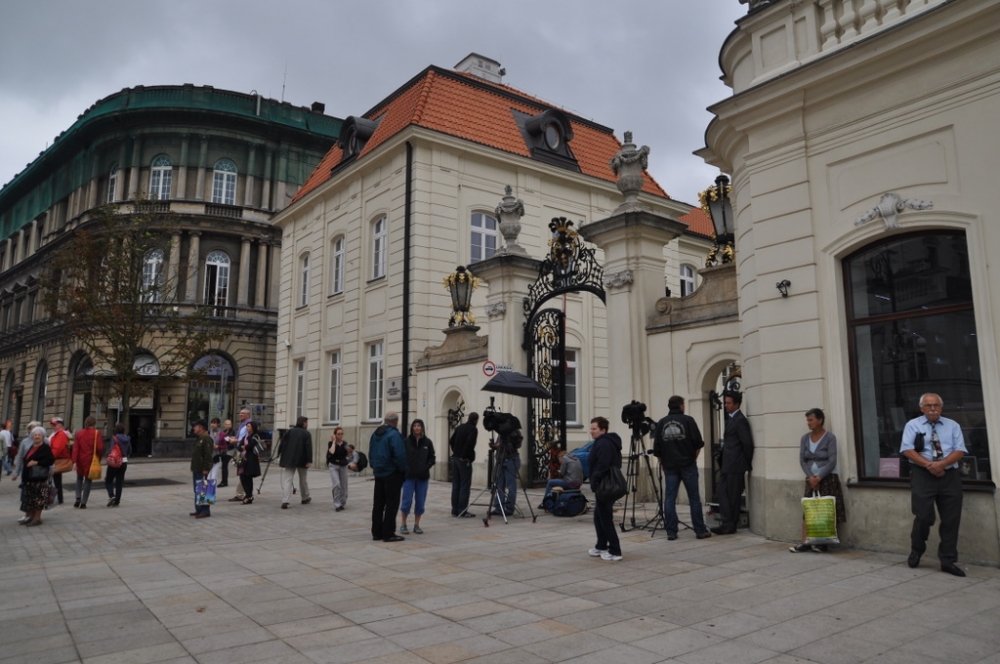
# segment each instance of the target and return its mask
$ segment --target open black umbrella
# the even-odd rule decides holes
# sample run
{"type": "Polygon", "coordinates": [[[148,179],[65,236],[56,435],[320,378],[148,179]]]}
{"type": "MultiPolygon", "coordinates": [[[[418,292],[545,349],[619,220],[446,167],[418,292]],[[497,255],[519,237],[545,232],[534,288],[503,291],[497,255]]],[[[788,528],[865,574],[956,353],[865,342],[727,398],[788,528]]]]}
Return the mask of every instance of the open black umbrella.
{"type": "Polygon", "coordinates": [[[499,371],[483,386],[482,391],[486,391],[509,394],[527,398],[552,399],[551,393],[535,380],[525,375],[515,371],[499,371]]]}

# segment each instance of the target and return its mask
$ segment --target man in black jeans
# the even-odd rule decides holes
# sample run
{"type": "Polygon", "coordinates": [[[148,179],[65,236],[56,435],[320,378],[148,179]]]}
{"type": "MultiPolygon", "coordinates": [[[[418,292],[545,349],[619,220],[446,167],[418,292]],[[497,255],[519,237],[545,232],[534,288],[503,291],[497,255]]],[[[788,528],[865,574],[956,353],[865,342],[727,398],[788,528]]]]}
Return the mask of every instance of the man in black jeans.
{"type": "Polygon", "coordinates": [[[384,422],[372,435],[369,445],[369,453],[373,474],[375,479],[374,486],[372,518],[372,539],[387,542],[397,542],[406,539],[396,534],[396,515],[399,510],[401,496],[400,495],[407,467],[407,459],[404,439],[397,428],[399,418],[396,412],[388,412],[384,418],[384,422]]]}
{"type": "MultiPolygon", "coordinates": [[[[590,453],[590,475],[591,487],[599,486],[604,476],[610,472],[612,467],[621,468],[622,460],[622,442],[618,434],[608,432],[609,424],[607,418],[597,417],[591,420],[590,435],[595,440],[590,453]]],[[[613,562],[622,560],[622,553],[619,540],[613,519],[613,506],[615,501],[600,500],[595,497],[594,520],[597,541],[594,547],[589,550],[589,555],[613,562]]]]}
{"type": "Polygon", "coordinates": [[[456,517],[464,517],[471,518],[476,516],[467,511],[470,497],[472,470],[472,464],[475,458],[475,446],[478,434],[477,426],[479,419],[478,413],[471,412],[467,422],[456,428],[450,440],[451,454],[450,460],[452,479],[451,514],[456,517]]]}

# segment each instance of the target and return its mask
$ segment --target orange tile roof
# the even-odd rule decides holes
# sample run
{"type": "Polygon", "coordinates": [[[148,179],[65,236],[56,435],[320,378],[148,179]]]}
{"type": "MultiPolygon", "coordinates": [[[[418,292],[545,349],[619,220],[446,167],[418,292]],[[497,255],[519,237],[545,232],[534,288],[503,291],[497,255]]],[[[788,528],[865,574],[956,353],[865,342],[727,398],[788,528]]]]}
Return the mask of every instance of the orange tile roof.
{"type": "Polygon", "coordinates": [[[679,221],[688,224],[688,231],[697,234],[710,238],[714,236],[714,227],[710,217],[700,208],[696,207],[691,209],[688,213],[678,218],[679,221]]]}
{"type": "MultiPolygon", "coordinates": [[[[554,107],[505,85],[491,83],[470,75],[430,66],[363,116],[372,120],[380,119],[378,126],[358,156],[359,160],[411,124],[500,150],[530,158],[531,154],[511,111],[515,110],[532,115],[554,107]]],[[[583,174],[612,182],[617,180],[608,163],[622,145],[610,129],[563,111],[569,119],[573,132],[569,146],[583,174]]],[[[343,154],[339,145],[335,145],[327,154],[293,199],[294,203],[331,177],[333,171],[341,162],[343,154]]],[[[644,173],[644,192],[666,198],[667,194],[648,173],[644,173]]]]}

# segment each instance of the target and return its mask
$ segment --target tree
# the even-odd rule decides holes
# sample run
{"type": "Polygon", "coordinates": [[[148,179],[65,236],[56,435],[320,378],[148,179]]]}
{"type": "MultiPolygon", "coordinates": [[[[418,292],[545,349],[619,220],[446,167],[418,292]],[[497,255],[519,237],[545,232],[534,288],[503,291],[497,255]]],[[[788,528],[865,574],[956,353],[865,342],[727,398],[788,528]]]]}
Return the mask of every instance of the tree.
{"type": "Polygon", "coordinates": [[[114,205],[93,210],[92,219],[74,231],[52,254],[42,279],[42,303],[51,318],[65,326],[67,333],[89,351],[95,370],[95,384],[102,381],[109,391],[108,398],[121,398],[120,421],[127,423],[130,409],[140,399],[150,396],[158,386],[195,377],[192,363],[225,336],[225,330],[213,323],[210,308],[194,303],[178,303],[176,296],[184,276],[167,268],[170,255],[180,249],[171,240],[181,228],[176,215],[154,211],[154,204],[138,201],[125,213],[114,205]],[[157,363],[137,361],[139,355],[152,354],[157,363]]]}

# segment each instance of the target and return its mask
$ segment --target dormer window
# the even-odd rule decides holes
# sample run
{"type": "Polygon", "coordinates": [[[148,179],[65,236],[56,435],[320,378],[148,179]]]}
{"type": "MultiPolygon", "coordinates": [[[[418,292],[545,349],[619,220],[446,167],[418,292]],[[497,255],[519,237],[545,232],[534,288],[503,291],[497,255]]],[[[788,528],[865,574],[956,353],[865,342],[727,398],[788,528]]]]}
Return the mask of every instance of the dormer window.
{"type": "Polygon", "coordinates": [[[572,127],[567,116],[557,109],[549,109],[535,115],[529,115],[520,111],[511,110],[533,158],[543,162],[580,172],[579,166],[574,155],[570,149],[569,144],[573,137],[572,127]]]}
{"type": "Polygon", "coordinates": [[[338,141],[343,152],[343,161],[357,157],[379,124],[375,121],[355,116],[350,116],[343,123],[338,141]]]}

